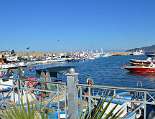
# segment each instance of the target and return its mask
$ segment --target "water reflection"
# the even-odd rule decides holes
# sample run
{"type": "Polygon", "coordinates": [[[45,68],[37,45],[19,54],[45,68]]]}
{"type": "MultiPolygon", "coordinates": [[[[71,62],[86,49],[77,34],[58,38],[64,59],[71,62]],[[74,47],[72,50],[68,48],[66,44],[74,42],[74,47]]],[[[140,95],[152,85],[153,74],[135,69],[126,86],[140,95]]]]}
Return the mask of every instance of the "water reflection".
{"type": "Polygon", "coordinates": [[[155,73],[140,73],[132,72],[128,72],[128,75],[139,76],[145,78],[152,79],[150,80],[155,80],[155,73]]]}

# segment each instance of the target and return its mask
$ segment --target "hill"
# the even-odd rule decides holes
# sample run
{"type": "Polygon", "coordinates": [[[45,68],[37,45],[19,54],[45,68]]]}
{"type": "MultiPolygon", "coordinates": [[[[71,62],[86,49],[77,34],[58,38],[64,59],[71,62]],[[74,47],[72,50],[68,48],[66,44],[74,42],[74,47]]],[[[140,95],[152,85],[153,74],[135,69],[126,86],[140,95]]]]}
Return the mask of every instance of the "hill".
{"type": "Polygon", "coordinates": [[[155,52],[155,45],[151,45],[153,46],[142,47],[140,48],[136,48],[128,50],[126,51],[128,52],[133,52],[139,50],[143,50],[145,52],[155,52]]]}

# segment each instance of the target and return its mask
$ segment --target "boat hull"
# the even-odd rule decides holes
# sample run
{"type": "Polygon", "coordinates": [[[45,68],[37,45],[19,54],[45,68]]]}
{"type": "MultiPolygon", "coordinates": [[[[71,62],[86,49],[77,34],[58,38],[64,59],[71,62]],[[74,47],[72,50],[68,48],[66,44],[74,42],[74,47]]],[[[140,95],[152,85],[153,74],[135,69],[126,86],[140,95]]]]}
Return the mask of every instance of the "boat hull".
{"type": "Polygon", "coordinates": [[[146,74],[147,73],[155,73],[155,67],[143,67],[131,66],[128,66],[124,67],[124,68],[131,72],[140,73],[146,74]]]}

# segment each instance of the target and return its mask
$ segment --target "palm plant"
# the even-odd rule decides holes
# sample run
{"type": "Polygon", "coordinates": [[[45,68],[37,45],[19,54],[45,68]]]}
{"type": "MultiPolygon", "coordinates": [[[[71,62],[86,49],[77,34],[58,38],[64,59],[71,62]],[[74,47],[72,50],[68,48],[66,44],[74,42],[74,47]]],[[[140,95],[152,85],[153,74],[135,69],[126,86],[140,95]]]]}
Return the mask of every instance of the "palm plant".
{"type": "Polygon", "coordinates": [[[27,102],[26,107],[24,104],[22,100],[21,101],[21,105],[19,106],[13,106],[13,107],[8,109],[4,111],[3,116],[0,118],[5,119],[48,119],[47,112],[47,110],[39,111],[36,109],[35,105],[31,104],[30,103],[27,99],[27,102]]]}
{"type": "MultiPolygon", "coordinates": [[[[43,109],[37,110],[35,105],[31,104],[30,103],[27,99],[27,103],[26,107],[21,99],[21,105],[19,106],[14,106],[11,108],[4,111],[0,118],[3,119],[48,119],[48,115],[47,114],[48,110],[47,109],[43,109]]],[[[99,100],[97,105],[89,112],[88,109],[86,110],[84,114],[81,115],[80,119],[118,119],[123,112],[122,108],[117,111],[115,111],[118,105],[117,103],[107,114],[106,112],[109,107],[111,102],[113,98],[109,101],[108,102],[103,108],[103,106],[107,100],[106,100],[108,98],[102,99],[99,100]]]]}
{"type": "Polygon", "coordinates": [[[107,98],[103,99],[104,98],[100,99],[97,105],[89,112],[88,109],[86,110],[84,114],[81,115],[80,119],[116,119],[120,118],[120,117],[123,112],[123,110],[121,109],[120,108],[117,112],[116,109],[118,105],[117,103],[107,114],[106,112],[109,107],[111,102],[113,98],[109,101],[108,102],[105,106],[103,106],[105,103],[107,98]]]}

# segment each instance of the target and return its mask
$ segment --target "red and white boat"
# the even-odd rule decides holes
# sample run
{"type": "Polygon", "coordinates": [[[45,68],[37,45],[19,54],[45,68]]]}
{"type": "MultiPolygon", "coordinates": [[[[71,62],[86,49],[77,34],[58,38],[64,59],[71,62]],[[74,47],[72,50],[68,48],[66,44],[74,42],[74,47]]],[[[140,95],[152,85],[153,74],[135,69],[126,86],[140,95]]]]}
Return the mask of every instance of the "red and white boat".
{"type": "Polygon", "coordinates": [[[145,60],[140,60],[132,59],[130,60],[130,64],[133,66],[148,66],[152,63],[151,62],[155,63],[155,60],[150,57],[145,60]]]}
{"type": "Polygon", "coordinates": [[[130,61],[130,65],[126,66],[124,66],[124,69],[128,69],[127,70],[134,73],[146,74],[150,73],[148,74],[155,74],[155,54],[151,54],[153,53],[146,55],[149,57],[145,60],[141,60],[131,59],[130,61]]]}
{"type": "Polygon", "coordinates": [[[151,73],[155,73],[155,64],[152,63],[148,66],[125,66],[124,68],[131,72],[138,73],[146,74],[151,73]]]}
{"type": "Polygon", "coordinates": [[[144,66],[148,67],[151,63],[154,63],[155,65],[155,53],[146,53],[146,56],[149,57],[145,60],[141,60],[131,59],[130,62],[131,66],[144,66]]]}

